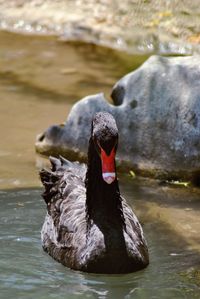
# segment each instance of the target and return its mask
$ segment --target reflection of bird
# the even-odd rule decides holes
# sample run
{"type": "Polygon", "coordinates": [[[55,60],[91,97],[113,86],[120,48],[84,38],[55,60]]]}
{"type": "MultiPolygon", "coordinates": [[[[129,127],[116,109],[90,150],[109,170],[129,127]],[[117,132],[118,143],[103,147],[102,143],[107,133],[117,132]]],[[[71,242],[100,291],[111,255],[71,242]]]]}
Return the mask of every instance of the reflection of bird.
{"type": "Polygon", "coordinates": [[[47,205],[47,215],[41,232],[43,248],[55,259],[70,268],[87,272],[102,273],[123,273],[132,272],[143,268],[148,265],[148,251],[141,227],[135,215],[122,197],[121,197],[116,176],[115,161],[118,139],[118,130],[114,119],[109,113],[99,112],[93,117],[91,136],[89,143],[88,156],[88,163],[87,172],[84,165],[70,162],[60,157],[60,159],[50,158],[53,170],[49,171],[43,169],[40,173],[41,179],[45,187],[45,191],[43,195],[47,205]]]}

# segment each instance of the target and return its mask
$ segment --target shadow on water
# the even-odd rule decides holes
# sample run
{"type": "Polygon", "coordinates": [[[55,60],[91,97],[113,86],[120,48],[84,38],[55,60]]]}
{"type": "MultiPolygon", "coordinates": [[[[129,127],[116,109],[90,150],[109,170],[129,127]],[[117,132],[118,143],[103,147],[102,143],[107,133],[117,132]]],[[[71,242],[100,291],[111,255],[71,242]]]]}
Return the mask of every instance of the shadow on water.
{"type": "Polygon", "coordinates": [[[25,189],[0,192],[0,202],[1,206],[0,215],[0,223],[1,227],[0,244],[1,248],[0,259],[0,280],[1,282],[0,291],[2,298],[38,298],[117,298],[161,298],[192,298],[199,298],[200,294],[198,275],[191,281],[191,275],[198,269],[200,258],[200,252],[188,249],[188,243],[159,219],[152,219],[145,208],[150,187],[139,190],[136,183],[130,188],[130,182],[126,183],[122,181],[123,194],[132,205],[134,197],[134,207],[143,225],[148,242],[150,254],[150,265],[145,270],[130,274],[124,275],[99,275],[83,273],[70,270],[57,263],[42,250],[40,239],[40,231],[45,215],[45,206],[40,196],[42,189],[25,189]]]}

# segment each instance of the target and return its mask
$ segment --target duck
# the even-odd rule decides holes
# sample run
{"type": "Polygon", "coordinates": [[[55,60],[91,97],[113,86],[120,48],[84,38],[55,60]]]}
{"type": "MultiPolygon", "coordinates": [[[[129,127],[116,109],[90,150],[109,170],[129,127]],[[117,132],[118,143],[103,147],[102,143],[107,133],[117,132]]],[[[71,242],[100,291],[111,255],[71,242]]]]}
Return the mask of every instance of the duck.
{"type": "Polygon", "coordinates": [[[47,211],[41,233],[42,247],[51,257],[70,269],[91,273],[110,274],[131,273],[145,268],[149,263],[149,257],[147,243],[144,236],[142,228],[136,216],[131,208],[126,201],[121,195],[117,176],[115,159],[118,145],[118,129],[114,118],[109,112],[98,112],[93,117],[91,125],[91,135],[89,141],[87,166],[82,163],[69,161],[61,156],[57,158],[53,157],[49,157],[51,164],[51,169],[42,169],[40,172],[40,177],[44,187],[44,191],[42,195],[46,203],[47,211]]]}

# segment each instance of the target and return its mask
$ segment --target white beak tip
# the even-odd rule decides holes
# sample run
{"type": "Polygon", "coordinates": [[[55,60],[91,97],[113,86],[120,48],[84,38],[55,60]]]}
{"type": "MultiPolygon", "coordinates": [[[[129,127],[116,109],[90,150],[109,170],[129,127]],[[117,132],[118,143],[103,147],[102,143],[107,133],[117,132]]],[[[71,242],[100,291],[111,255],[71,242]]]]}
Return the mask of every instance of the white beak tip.
{"type": "Polygon", "coordinates": [[[103,178],[103,179],[107,184],[111,184],[115,179],[116,178],[116,174],[113,172],[109,173],[107,172],[102,174],[103,178]]]}

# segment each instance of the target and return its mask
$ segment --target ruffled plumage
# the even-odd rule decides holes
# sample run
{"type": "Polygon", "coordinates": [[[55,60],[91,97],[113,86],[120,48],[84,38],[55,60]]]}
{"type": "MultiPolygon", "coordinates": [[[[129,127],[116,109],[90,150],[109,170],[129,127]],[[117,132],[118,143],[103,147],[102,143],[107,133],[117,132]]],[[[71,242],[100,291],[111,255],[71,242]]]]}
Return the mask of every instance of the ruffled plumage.
{"type": "Polygon", "coordinates": [[[144,268],[149,262],[147,245],[143,235],[143,232],[136,216],[120,194],[117,180],[109,186],[102,180],[100,159],[96,153],[95,147],[91,138],[88,153],[88,170],[84,164],[76,162],[70,162],[63,158],[50,158],[52,167],[51,170],[41,170],[40,174],[41,180],[45,188],[43,197],[47,205],[47,214],[43,226],[41,234],[43,247],[53,258],[69,268],[88,272],[101,273],[126,273],[135,271],[144,268]]]}

